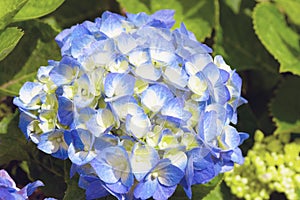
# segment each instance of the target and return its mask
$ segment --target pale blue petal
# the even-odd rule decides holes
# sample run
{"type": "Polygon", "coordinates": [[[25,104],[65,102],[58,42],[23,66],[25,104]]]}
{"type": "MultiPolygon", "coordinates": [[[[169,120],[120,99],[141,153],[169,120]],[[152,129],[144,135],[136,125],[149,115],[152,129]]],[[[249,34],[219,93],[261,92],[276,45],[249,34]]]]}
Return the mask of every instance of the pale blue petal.
{"type": "Polygon", "coordinates": [[[105,94],[108,98],[106,99],[109,100],[109,98],[117,97],[118,98],[124,96],[131,95],[134,93],[135,79],[132,75],[126,74],[113,73],[109,73],[105,78],[104,85],[105,94]]]}
{"type": "Polygon", "coordinates": [[[228,125],[224,127],[223,132],[220,139],[221,139],[222,143],[229,149],[235,149],[240,143],[240,136],[236,129],[233,127],[228,125]]]}
{"type": "Polygon", "coordinates": [[[41,83],[33,82],[26,82],[21,88],[19,93],[20,97],[19,97],[21,101],[25,104],[32,104],[35,100],[35,99],[42,94],[43,86],[41,83]]]}
{"type": "Polygon", "coordinates": [[[116,183],[119,179],[119,177],[115,177],[114,171],[113,171],[112,167],[105,163],[96,159],[95,159],[91,161],[90,164],[93,168],[100,179],[106,183],[116,183]]]}
{"type": "Polygon", "coordinates": [[[149,19],[153,19],[158,20],[164,23],[166,27],[167,28],[171,28],[175,23],[174,17],[175,11],[173,10],[169,10],[165,9],[167,10],[161,10],[157,11],[149,17],[151,18],[149,19]]]}
{"type": "Polygon", "coordinates": [[[74,59],[70,57],[66,56],[64,56],[61,61],[60,60],[59,66],[55,67],[51,70],[49,75],[51,80],[58,86],[71,83],[77,76],[79,70],[80,64],[74,59]]]}
{"type": "Polygon", "coordinates": [[[139,77],[146,80],[153,81],[157,81],[160,77],[162,73],[160,69],[155,68],[151,62],[147,62],[149,63],[144,63],[135,68],[134,73],[139,77]]]}
{"type": "Polygon", "coordinates": [[[163,158],[167,158],[171,161],[172,165],[176,166],[177,167],[183,171],[184,173],[187,165],[187,156],[184,152],[175,150],[171,151],[173,150],[170,151],[165,153],[163,158]]]}
{"type": "Polygon", "coordinates": [[[185,64],[185,69],[188,74],[192,76],[193,75],[197,74],[198,72],[203,70],[209,63],[213,62],[213,60],[210,54],[197,54],[190,56],[185,64]]]}
{"type": "Polygon", "coordinates": [[[115,40],[117,44],[117,46],[119,50],[122,54],[126,54],[130,52],[132,50],[137,46],[137,43],[135,39],[129,34],[125,33],[121,33],[115,40]]]}
{"type": "Polygon", "coordinates": [[[149,132],[151,125],[151,123],[147,115],[145,114],[140,114],[138,115],[127,115],[126,120],[126,130],[133,135],[138,138],[142,138],[145,134],[149,132]]]}
{"type": "Polygon", "coordinates": [[[191,113],[185,110],[184,109],[184,100],[180,98],[173,98],[173,99],[167,102],[166,103],[163,107],[161,111],[161,114],[166,117],[169,117],[181,120],[184,122],[186,122],[192,115],[191,113]]]}
{"type": "Polygon", "coordinates": [[[116,119],[118,119],[122,121],[125,121],[128,114],[133,115],[143,114],[143,109],[139,106],[138,105],[135,99],[131,96],[124,96],[111,103],[112,110],[114,115],[116,119]]]}
{"type": "Polygon", "coordinates": [[[159,169],[158,174],[159,174],[158,179],[159,183],[165,186],[174,186],[178,184],[180,182],[184,175],[184,173],[182,170],[175,166],[171,164],[169,164],[169,165],[161,169],[159,169]]]}
{"type": "Polygon", "coordinates": [[[141,96],[141,100],[142,104],[152,111],[154,112],[158,112],[164,105],[167,102],[173,98],[173,94],[172,93],[167,86],[166,86],[159,84],[154,84],[149,87],[143,92],[141,96]]]}
{"type": "Polygon", "coordinates": [[[138,181],[141,181],[144,176],[156,165],[159,160],[159,156],[157,151],[152,147],[147,145],[139,144],[141,143],[136,143],[133,148],[132,153],[130,160],[132,168],[132,172],[134,173],[135,177],[138,181]]]}
{"type": "Polygon", "coordinates": [[[147,23],[148,22],[150,17],[145,13],[143,12],[141,12],[136,14],[126,13],[127,19],[128,21],[133,23],[135,26],[139,27],[147,23]]]}
{"type": "Polygon", "coordinates": [[[180,89],[185,87],[187,85],[188,81],[188,77],[184,69],[180,67],[168,66],[165,70],[163,74],[164,78],[172,85],[180,89]]]}
{"type": "Polygon", "coordinates": [[[100,31],[104,33],[109,37],[115,37],[119,35],[126,30],[122,27],[122,23],[120,17],[122,16],[118,17],[117,15],[106,12],[102,17],[102,22],[101,26],[100,31]],[[106,15],[108,16],[105,16],[106,15]]]}

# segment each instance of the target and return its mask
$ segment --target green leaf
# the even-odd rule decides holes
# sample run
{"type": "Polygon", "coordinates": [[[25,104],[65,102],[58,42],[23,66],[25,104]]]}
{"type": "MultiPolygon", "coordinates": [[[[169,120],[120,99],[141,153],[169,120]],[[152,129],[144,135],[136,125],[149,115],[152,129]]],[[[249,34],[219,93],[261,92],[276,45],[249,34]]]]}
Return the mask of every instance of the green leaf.
{"type": "Polygon", "coordinates": [[[48,154],[43,153],[43,152],[38,149],[37,149],[36,145],[32,145],[35,147],[30,151],[29,157],[30,155],[30,159],[27,160],[28,167],[30,171],[29,177],[30,177],[34,180],[41,180],[45,185],[46,186],[41,188],[45,196],[60,199],[62,199],[64,195],[64,191],[66,190],[66,185],[64,181],[64,177],[65,173],[69,173],[69,168],[66,172],[64,168],[65,161],[55,158],[48,154]]]}
{"type": "Polygon", "coordinates": [[[1,0],[0,3],[0,30],[4,29],[12,20],[15,15],[25,4],[28,0],[1,0]]]}
{"type": "Polygon", "coordinates": [[[83,189],[79,188],[78,183],[78,175],[76,175],[76,176],[70,179],[66,180],[67,186],[67,190],[65,191],[65,195],[63,199],[64,200],[75,200],[73,199],[80,200],[85,200],[85,191],[83,189]]]}
{"type": "Polygon", "coordinates": [[[32,144],[28,144],[26,139],[25,138],[23,133],[21,133],[18,127],[18,118],[15,113],[13,120],[12,118],[9,123],[7,128],[9,131],[5,134],[0,134],[0,165],[7,163],[8,163],[12,160],[28,160],[29,158],[28,152],[33,148],[32,144]]]}
{"type": "MultiPolygon", "coordinates": [[[[217,176],[209,182],[205,184],[201,184],[195,185],[192,186],[192,199],[193,199],[197,200],[202,199],[206,196],[213,190],[222,182],[223,178],[223,174],[220,174],[217,176]]],[[[177,187],[176,191],[175,192],[171,197],[170,199],[172,200],[176,200],[187,199],[187,197],[182,187],[177,187]]]]}
{"type": "Polygon", "coordinates": [[[231,189],[227,187],[224,181],[221,181],[223,182],[216,187],[206,196],[201,200],[227,200],[232,199],[230,200],[234,199],[234,197],[231,193],[230,190],[231,189]]]}
{"type": "Polygon", "coordinates": [[[73,0],[69,1],[65,1],[55,12],[51,13],[51,15],[50,16],[55,18],[60,27],[70,27],[76,24],[85,20],[87,20],[94,21],[96,17],[100,17],[101,13],[108,10],[112,12],[120,12],[118,3],[117,2],[109,0],[90,0],[86,1],[80,0],[73,0]]]}
{"type": "Polygon", "coordinates": [[[125,12],[134,13],[141,12],[145,12],[149,14],[151,13],[150,5],[150,1],[148,0],[117,0],[120,4],[122,8],[125,8],[125,12]]]}
{"type": "Polygon", "coordinates": [[[53,0],[49,1],[45,0],[28,0],[28,1],[24,7],[14,16],[13,20],[16,21],[20,21],[37,18],[41,17],[50,13],[56,10],[64,1],[65,0],[53,0]]]}
{"type": "Polygon", "coordinates": [[[240,8],[240,12],[236,15],[232,10],[224,1],[220,1],[220,27],[216,26],[216,34],[214,40],[215,41],[214,48],[214,55],[218,54],[222,55],[227,63],[231,66],[239,71],[244,70],[249,70],[256,69],[266,71],[273,74],[277,74],[277,68],[278,64],[273,58],[265,49],[257,37],[252,27],[251,11],[255,5],[255,1],[242,1],[240,8]]]}
{"type": "Polygon", "coordinates": [[[270,106],[270,110],[277,128],[275,132],[276,134],[287,133],[300,133],[300,98],[299,93],[300,77],[296,76],[288,76],[283,82],[278,89],[276,93],[276,97],[272,100],[270,106]]]}
{"type": "Polygon", "coordinates": [[[0,32],[0,61],[4,59],[15,47],[24,34],[23,31],[15,27],[11,27],[1,31],[0,32]]]}
{"type": "Polygon", "coordinates": [[[175,10],[175,19],[176,21],[175,28],[180,26],[181,22],[184,22],[188,30],[192,31],[195,35],[199,41],[203,41],[211,35],[214,25],[214,11],[215,13],[214,1],[198,0],[191,0],[187,1],[177,0],[164,0],[156,1],[134,0],[130,0],[130,4],[128,0],[118,0],[122,7],[124,7],[126,11],[131,13],[146,12],[149,14],[155,13],[153,12],[163,9],[171,9],[175,10]]]}
{"type": "Polygon", "coordinates": [[[235,14],[238,14],[240,10],[240,7],[242,0],[225,0],[225,2],[232,10],[235,14]]]}
{"type": "Polygon", "coordinates": [[[16,50],[11,53],[7,58],[0,63],[0,67],[3,73],[0,74],[0,95],[13,96],[17,95],[21,86],[27,81],[31,81],[35,78],[37,71],[39,67],[47,65],[49,59],[53,60],[60,59],[60,52],[58,47],[53,38],[57,33],[51,26],[46,24],[39,21],[34,20],[32,21],[28,21],[20,24],[26,29],[28,34],[22,39],[16,50]]]}
{"type": "Polygon", "coordinates": [[[292,72],[293,74],[300,75],[300,54],[299,35],[288,26],[282,13],[277,9],[275,5],[267,2],[259,3],[255,8],[253,14],[253,19],[254,27],[255,31],[262,43],[266,48],[280,63],[280,72],[292,72]]]}
{"type": "Polygon", "coordinates": [[[6,134],[8,131],[8,127],[10,123],[15,116],[17,114],[10,113],[8,114],[2,119],[1,118],[0,125],[0,134],[6,134]]]}
{"type": "Polygon", "coordinates": [[[284,10],[284,12],[288,17],[291,21],[292,22],[298,25],[300,25],[300,16],[299,12],[300,8],[300,1],[294,0],[276,0],[275,2],[278,8],[282,10],[284,10]]]}

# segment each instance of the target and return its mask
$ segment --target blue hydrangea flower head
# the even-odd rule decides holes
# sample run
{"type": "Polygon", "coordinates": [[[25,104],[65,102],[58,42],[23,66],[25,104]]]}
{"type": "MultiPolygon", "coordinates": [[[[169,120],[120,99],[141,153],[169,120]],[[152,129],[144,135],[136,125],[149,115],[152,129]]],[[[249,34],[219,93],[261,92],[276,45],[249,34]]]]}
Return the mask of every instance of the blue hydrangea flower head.
{"type": "Polygon", "coordinates": [[[237,108],[247,102],[241,95],[242,80],[235,70],[231,69],[220,55],[211,57],[212,49],[198,41],[193,33],[188,30],[182,22],[180,28],[172,28],[175,22],[173,10],[161,10],[151,15],[144,13],[120,15],[106,11],[93,22],[87,21],[62,31],[55,39],[61,50],[62,59],[58,61],[49,61],[47,66],[40,67],[35,81],[25,83],[20,90],[19,96],[14,98],[14,104],[18,106],[21,112],[19,125],[28,140],[32,140],[40,150],[60,159],[70,159],[73,164],[70,174],[79,173],[79,187],[85,189],[87,200],[112,195],[119,199],[145,199],[152,198],[160,200],[168,199],[175,191],[178,186],[183,187],[188,197],[192,198],[192,185],[206,183],[221,173],[232,169],[234,163],[243,164],[243,157],[239,147],[248,136],[245,132],[239,132],[231,125],[237,123],[237,108]]]}

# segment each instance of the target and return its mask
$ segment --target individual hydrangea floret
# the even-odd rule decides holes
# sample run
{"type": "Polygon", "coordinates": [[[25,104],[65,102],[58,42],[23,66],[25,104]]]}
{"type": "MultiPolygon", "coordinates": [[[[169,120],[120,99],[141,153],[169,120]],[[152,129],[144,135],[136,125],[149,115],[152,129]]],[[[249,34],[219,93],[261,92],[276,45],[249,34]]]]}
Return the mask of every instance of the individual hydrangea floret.
{"type": "Polygon", "coordinates": [[[27,184],[26,186],[21,189],[19,189],[14,181],[7,172],[3,169],[1,169],[0,172],[0,199],[7,200],[25,200],[34,192],[37,187],[44,186],[44,184],[40,181],[36,181],[32,183],[27,184]]]}
{"type": "Polygon", "coordinates": [[[237,108],[247,102],[241,95],[242,78],[227,65],[221,56],[211,57],[212,49],[198,41],[193,33],[187,30],[183,23],[178,29],[171,29],[175,23],[172,10],[160,10],[150,16],[144,13],[120,15],[109,12],[105,12],[93,22],[87,21],[64,30],[55,39],[61,50],[62,59],[58,61],[49,61],[48,65],[39,68],[36,81],[25,83],[14,101],[21,111],[19,126],[27,138],[37,144],[39,149],[57,158],[71,160],[73,164],[70,174],[79,173],[79,186],[86,190],[86,199],[92,199],[113,195],[119,199],[168,199],[175,191],[178,185],[182,186],[188,197],[192,198],[192,185],[206,183],[218,175],[233,168],[234,163],[243,164],[243,156],[238,146],[248,137],[246,133],[239,132],[231,125],[237,123],[237,108]]]}

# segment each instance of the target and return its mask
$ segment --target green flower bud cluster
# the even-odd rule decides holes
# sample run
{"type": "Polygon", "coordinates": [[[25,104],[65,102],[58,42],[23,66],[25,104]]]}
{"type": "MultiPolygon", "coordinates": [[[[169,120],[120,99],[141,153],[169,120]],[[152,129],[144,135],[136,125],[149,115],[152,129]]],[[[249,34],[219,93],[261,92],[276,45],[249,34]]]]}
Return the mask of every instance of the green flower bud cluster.
{"type": "Polygon", "coordinates": [[[255,143],[252,149],[248,151],[245,161],[243,165],[235,165],[234,170],[225,174],[225,181],[230,188],[232,193],[238,197],[248,200],[260,200],[269,199],[272,192],[284,193],[289,200],[300,199],[300,155],[299,157],[300,149],[300,139],[296,139],[290,142],[290,134],[274,135],[264,137],[264,134],[260,131],[255,132],[255,143]]]}

